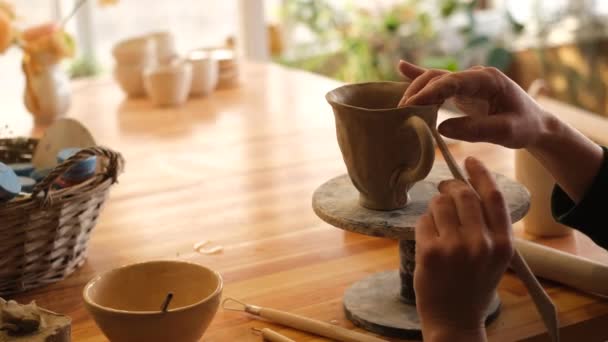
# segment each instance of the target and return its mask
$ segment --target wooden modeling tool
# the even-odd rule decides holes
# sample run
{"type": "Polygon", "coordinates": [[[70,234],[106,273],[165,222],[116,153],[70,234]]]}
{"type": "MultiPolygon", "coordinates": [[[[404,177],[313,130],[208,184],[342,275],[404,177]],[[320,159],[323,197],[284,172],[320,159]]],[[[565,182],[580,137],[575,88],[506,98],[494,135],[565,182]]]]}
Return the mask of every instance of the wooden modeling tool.
{"type": "Polygon", "coordinates": [[[258,333],[263,337],[264,341],[273,342],[295,342],[295,341],[271,329],[267,328],[260,329],[254,328],[252,328],[252,330],[258,333]]]}
{"type": "Polygon", "coordinates": [[[247,304],[233,298],[226,298],[222,304],[224,310],[245,312],[291,328],[321,336],[338,341],[351,342],[388,342],[385,340],[343,328],[339,326],[286,312],[264,307],[247,304]],[[238,307],[226,306],[230,301],[239,305],[238,307]]]}
{"type": "MultiPolygon", "coordinates": [[[[510,267],[523,282],[531,296],[538,310],[541,315],[552,341],[557,342],[560,340],[559,335],[559,323],[556,308],[551,299],[540,284],[515,246],[513,256],[510,267]]],[[[467,184],[472,191],[479,196],[452,155],[435,126],[429,127],[438,146],[454,178],[462,181],[467,184]]],[[[407,99],[403,98],[399,103],[398,107],[404,106],[407,99]]]]}
{"type": "Polygon", "coordinates": [[[169,292],[166,297],[161,306],[161,311],[163,312],[167,312],[171,301],[172,301],[173,297],[173,293],[171,292],[169,292]]]}

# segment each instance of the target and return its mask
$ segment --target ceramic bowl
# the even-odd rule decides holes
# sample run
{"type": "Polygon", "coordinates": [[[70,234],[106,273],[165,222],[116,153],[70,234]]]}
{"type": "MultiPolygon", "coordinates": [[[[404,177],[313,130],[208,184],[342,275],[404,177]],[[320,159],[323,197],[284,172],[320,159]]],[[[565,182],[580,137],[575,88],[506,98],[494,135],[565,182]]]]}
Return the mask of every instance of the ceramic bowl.
{"type": "Polygon", "coordinates": [[[111,342],[133,342],[166,341],[193,342],[199,341],[212,320],[219,306],[223,285],[222,277],[217,272],[198,264],[181,261],[151,261],[121,267],[95,277],[84,287],[83,294],[85,306],[99,327],[111,342]],[[166,312],[161,312],[161,307],[168,293],[174,294],[166,312]]]}
{"type": "Polygon", "coordinates": [[[117,64],[124,65],[137,66],[148,65],[157,61],[156,52],[156,40],[146,36],[124,40],[118,43],[113,47],[112,52],[117,64]]]}
{"type": "Polygon", "coordinates": [[[192,83],[190,91],[190,96],[205,96],[211,93],[217,87],[219,71],[217,60],[208,53],[200,51],[190,53],[188,57],[188,61],[192,66],[192,83]]]}
{"type": "Polygon", "coordinates": [[[140,65],[127,65],[117,64],[114,69],[114,77],[120,86],[123,91],[130,97],[140,97],[145,95],[145,90],[143,76],[144,71],[147,67],[140,65]]]}
{"type": "Polygon", "coordinates": [[[192,83],[192,66],[188,62],[179,60],[167,65],[159,65],[145,70],[144,75],[144,85],[147,93],[152,102],[159,106],[177,106],[182,104],[187,100],[192,83]]]}

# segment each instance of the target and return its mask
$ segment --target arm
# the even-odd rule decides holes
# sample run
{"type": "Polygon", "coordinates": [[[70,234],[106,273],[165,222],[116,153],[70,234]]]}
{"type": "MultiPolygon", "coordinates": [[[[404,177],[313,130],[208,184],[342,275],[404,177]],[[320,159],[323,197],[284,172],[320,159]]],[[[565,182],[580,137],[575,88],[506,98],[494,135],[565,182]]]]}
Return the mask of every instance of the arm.
{"type": "Polygon", "coordinates": [[[426,70],[403,61],[398,65],[403,75],[413,80],[404,95],[407,99],[406,104],[439,104],[451,98],[459,108],[470,116],[447,120],[439,126],[439,132],[448,137],[473,142],[485,141],[513,148],[525,148],[543,164],[570,198],[576,203],[581,200],[593,182],[603,161],[603,153],[602,149],[580,133],[544,110],[515,83],[495,68],[476,67],[463,72],[453,73],[437,70],[426,70]]]}
{"type": "Polygon", "coordinates": [[[581,201],[593,183],[604,158],[602,148],[594,143],[579,132],[551,115],[547,115],[543,129],[540,133],[538,141],[527,149],[553,176],[561,187],[576,204],[581,201]]]}
{"type": "Polygon", "coordinates": [[[416,226],[416,263],[414,282],[418,311],[421,321],[424,340],[434,342],[483,342],[487,341],[485,330],[485,312],[491,302],[498,284],[513,254],[511,224],[504,200],[491,174],[480,162],[473,158],[467,158],[465,165],[471,178],[471,183],[479,197],[463,182],[455,180],[441,182],[439,186],[440,194],[432,200],[427,213],[421,217],[416,226]]]}

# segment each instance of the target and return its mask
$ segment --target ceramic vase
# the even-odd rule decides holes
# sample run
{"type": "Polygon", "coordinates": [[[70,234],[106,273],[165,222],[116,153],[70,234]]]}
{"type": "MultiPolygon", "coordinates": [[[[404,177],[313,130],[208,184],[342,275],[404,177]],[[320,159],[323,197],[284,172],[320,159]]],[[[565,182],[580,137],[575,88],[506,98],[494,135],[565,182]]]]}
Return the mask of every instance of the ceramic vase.
{"type": "Polygon", "coordinates": [[[55,62],[53,63],[37,64],[35,68],[24,63],[24,68],[26,75],[26,84],[24,94],[24,102],[26,107],[34,118],[36,124],[48,124],[65,115],[70,107],[71,101],[71,90],[69,77],[59,63],[55,62]]]}

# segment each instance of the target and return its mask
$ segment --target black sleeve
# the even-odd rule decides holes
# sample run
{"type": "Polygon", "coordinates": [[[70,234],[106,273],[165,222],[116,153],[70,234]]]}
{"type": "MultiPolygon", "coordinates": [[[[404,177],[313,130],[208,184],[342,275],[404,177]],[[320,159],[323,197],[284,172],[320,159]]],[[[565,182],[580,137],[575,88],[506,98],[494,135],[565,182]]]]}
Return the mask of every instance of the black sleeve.
{"type": "Polygon", "coordinates": [[[569,197],[560,187],[556,185],[553,191],[551,200],[553,216],[558,222],[576,229],[582,232],[588,236],[597,244],[608,249],[608,149],[603,146],[604,154],[604,160],[596,177],[592,184],[583,198],[577,205],[569,197]]]}

